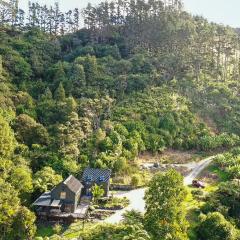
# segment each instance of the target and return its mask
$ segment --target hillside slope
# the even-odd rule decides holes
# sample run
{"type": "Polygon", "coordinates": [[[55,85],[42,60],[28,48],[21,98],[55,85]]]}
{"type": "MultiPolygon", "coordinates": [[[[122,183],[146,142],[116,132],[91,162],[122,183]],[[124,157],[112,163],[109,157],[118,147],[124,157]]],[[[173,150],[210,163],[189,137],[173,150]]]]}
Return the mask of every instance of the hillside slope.
{"type": "MultiPolygon", "coordinates": [[[[35,231],[33,223],[35,219],[33,213],[28,210],[34,198],[43,192],[50,189],[69,174],[80,176],[84,168],[88,166],[111,169],[114,175],[132,175],[139,171],[134,161],[139,154],[145,151],[156,153],[168,148],[206,151],[226,147],[232,147],[239,144],[240,125],[239,114],[240,45],[239,36],[234,29],[212,23],[200,17],[194,17],[185,12],[180,1],[170,1],[169,5],[161,1],[119,1],[111,3],[102,3],[97,6],[88,5],[84,12],[85,27],[80,29],[76,22],[72,26],[68,19],[60,20],[67,25],[58,24],[59,19],[52,18],[48,25],[54,23],[55,29],[44,28],[41,16],[28,17],[21,23],[1,20],[0,45],[0,166],[1,175],[0,180],[1,189],[9,189],[8,193],[0,192],[0,202],[3,195],[7,207],[0,207],[0,226],[4,227],[6,236],[13,237],[17,217],[25,215],[22,221],[28,221],[33,227],[31,235],[35,231]],[[210,119],[216,129],[212,131],[202,119],[210,119]]],[[[39,4],[30,6],[30,15],[40,8],[43,14],[50,13],[39,4]]],[[[51,10],[57,14],[57,7],[51,10]]]]}

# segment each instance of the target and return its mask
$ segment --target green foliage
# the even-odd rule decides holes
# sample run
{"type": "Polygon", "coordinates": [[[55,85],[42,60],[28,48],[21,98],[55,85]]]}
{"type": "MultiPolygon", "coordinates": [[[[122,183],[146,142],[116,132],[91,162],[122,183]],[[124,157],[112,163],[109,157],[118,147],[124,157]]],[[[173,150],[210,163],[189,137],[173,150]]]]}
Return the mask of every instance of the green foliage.
{"type": "Polygon", "coordinates": [[[32,175],[30,169],[26,166],[22,165],[24,166],[16,166],[12,169],[11,174],[11,179],[9,180],[11,183],[19,193],[31,193],[33,189],[32,180],[32,175]]]}
{"type": "Polygon", "coordinates": [[[91,191],[93,198],[93,199],[95,202],[99,202],[98,201],[102,196],[103,198],[104,193],[104,189],[100,188],[102,187],[96,184],[95,184],[91,187],[91,191]]]}
{"type": "Polygon", "coordinates": [[[56,234],[60,234],[62,230],[62,226],[59,224],[55,224],[53,228],[54,233],[56,234]]]}
{"type": "Polygon", "coordinates": [[[236,240],[238,239],[239,233],[237,229],[229,222],[224,218],[224,216],[219,213],[215,212],[211,213],[207,215],[202,217],[200,227],[199,225],[198,231],[200,239],[205,240],[205,239],[214,240],[226,239],[227,240],[236,240]]]}
{"type": "MultiPolygon", "coordinates": [[[[21,208],[20,202],[28,207],[30,199],[41,192],[49,190],[69,174],[79,175],[86,166],[110,168],[115,175],[122,177],[130,175],[129,179],[135,187],[142,183],[135,170],[137,156],[146,151],[157,154],[168,148],[207,151],[229,148],[239,145],[240,124],[239,117],[239,56],[239,36],[234,29],[209,22],[201,17],[192,17],[182,9],[182,1],[133,1],[128,0],[100,4],[95,6],[89,6],[82,11],[86,28],[79,29],[78,10],[61,15],[57,6],[49,8],[32,3],[29,10],[30,16],[25,19],[20,18],[22,11],[18,11],[18,18],[14,19],[15,14],[1,14],[0,53],[0,168],[2,184],[9,189],[9,193],[0,192],[10,202],[6,206],[7,235],[11,232],[13,215],[17,214],[11,201],[11,196],[23,212],[14,226],[19,226],[18,238],[31,238],[35,230],[24,230],[24,221],[32,227],[31,215],[21,208]],[[42,13],[48,20],[47,26],[41,21],[42,13]],[[52,15],[61,16],[61,25],[59,17],[53,18],[52,15]],[[8,15],[10,19],[2,19],[8,15]]],[[[156,177],[164,181],[159,186],[152,181],[150,187],[159,189],[146,196],[148,206],[146,216],[145,226],[155,238],[186,239],[186,229],[185,214],[182,209],[183,189],[180,176],[170,174],[156,177]],[[165,193],[169,201],[160,195],[161,191],[165,193]],[[153,200],[158,204],[156,208],[153,200]]],[[[97,227],[95,232],[86,233],[86,239],[150,239],[140,220],[130,226],[126,223],[115,226],[97,227]]],[[[209,201],[213,211],[218,208],[235,219],[238,212],[238,191],[235,183],[231,182],[221,185],[213,202],[209,201]]],[[[240,179],[240,169],[239,150],[217,158],[216,164],[229,179],[240,179]]],[[[8,10],[3,7],[0,11],[8,10]]]]}
{"type": "Polygon", "coordinates": [[[228,153],[218,155],[215,161],[216,161],[216,163],[222,170],[228,174],[229,178],[234,179],[239,179],[240,177],[240,168],[239,170],[240,162],[240,157],[237,149],[234,149],[230,152],[226,152],[228,153]]]}
{"type": "Polygon", "coordinates": [[[38,123],[33,119],[29,116],[25,114],[22,114],[17,117],[15,122],[14,127],[16,134],[17,140],[21,141],[20,142],[30,146],[33,144],[38,144],[47,145],[49,142],[49,137],[48,133],[46,129],[43,125],[38,123]]]}
{"type": "Polygon", "coordinates": [[[72,73],[70,79],[70,80],[72,83],[71,89],[70,90],[73,94],[73,95],[77,97],[81,97],[82,91],[81,93],[81,88],[85,86],[86,84],[86,80],[85,73],[83,65],[78,64],[74,64],[72,69],[72,73]]]}
{"type": "Polygon", "coordinates": [[[80,57],[75,60],[75,64],[78,64],[83,65],[86,78],[86,81],[87,85],[94,85],[95,83],[96,78],[98,73],[97,62],[96,57],[94,56],[90,56],[89,54],[85,57],[80,57]]]}
{"type": "Polygon", "coordinates": [[[144,220],[144,215],[143,217],[142,213],[139,212],[134,210],[130,210],[132,211],[126,211],[126,213],[124,213],[124,218],[123,222],[126,224],[130,225],[137,224],[143,224],[144,220]]]}
{"type": "Polygon", "coordinates": [[[149,189],[145,192],[146,208],[146,212],[144,216],[144,220],[146,228],[152,235],[154,239],[165,239],[170,238],[182,240],[184,239],[188,239],[187,234],[188,223],[186,219],[186,211],[183,206],[186,195],[186,190],[183,184],[183,177],[178,173],[174,170],[169,170],[168,172],[155,175],[149,184],[149,189]]]}
{"type": "Polygon", "coordinates": [[[3,71],[2,60],[2,56],[0,54],[0,79],[2,76],[3,71]]]}
{"type": "Polygon", "coordinates": [[[105,209],[110,209],[108,210],[115,209],[122,209],[128,206],[129,204],[129,198],[128,200],[125,196],[124,198],[118,197],[112,197],[108,199],[102,199],[97,202],[98,206],[99,207],[105,209]]]}
{"type": "Polygon", "coordinates": [[[239,144],[239,136],[238,136],[234,134],[228,134],[224,133],[216,136],[204,136],[199,139],[198,144],[199,149],[205,151],[213,150],[221,147],[230,148],[235,146],[239,144]]]}
{"type": "Polygon", "coordinates": [[[214,196],[216,200],[220,203],[220,207],[222,204],[225,208],[226,207],[228,215],[229,215],[236,218],[237,219],[240,213],[239,194],[239,182],[238,180],[234,180],[228,182],[222,183],[214,196]]]}
{"type": "Polygon", "coordinates": [[[19,206],[20,202],[20,201],[17,195],[19,195],[17,193],[12,186],[8,183],[1,179],[0,180],[0,225],[2,228],[6,228],[7,233],[9,230],[10,232],[10,227],[13,222],[15,214],[17,213],[17,207],[19,206]]]}
{"type": "Polygon", "coordinates": [[[21,207],[18,211],[13,223],[13,227],[14,231],[12,235],[13,235],[13,239],[31,239],[35,236],[36,230],[35,222],[36,218],[34,214],[35,213],[30,212],[26,207],[21,207]]]}
{"type": "Polygon", "coordinates": [[[88,231],[85,231],[82,235],[83,238],[87,240],[99,240],[104,239],[109,240],[114,239],[119,240],[126,239],[133,240],[138,239],[145,240],[149,240],[151,239],[147,232],[144,230],[142,225],[134,224],[136,225],[126,225],[122,224],[118,225],[109,225],[105,224],[103,225],[99,224],[95,228],[88,231]]]}
{"type": "Polygon", "coordinates": [[[62,181],[62,176],[55,173],[55,171],[50,167],[43,167],[40,171],[36,172],[34,176],[34,188],[39,191],[41,192],[45,192],[50,190],[55,186],[62,181]]]}
{"type": "Polygon", "coordinates": [[[65,92],[64,88],[62,84],[62,82],[60,82],[59,85],[54,94],[54,99],[58,101],[64,101],[66,96],[65,97],[65,92]]]}
{"type": "Polygon", "coordinates": [[[135,174],[135,175],[132,176],[131,181],[131,185],[133,185],[135,187],[139,186],[139,185],[141,181],[141,177],[140,176],[135,174]]]}
{"type": "Polygon", "coordinates": [[[218,189],[208,197],[208,201],[203,210],[206,214],[210,211],[218,211],[222,213],[226,218],[230,218],[235,221],[236,224],[239,225],[239,221],[238,217],[240,213],[239,196],[240,196],[239,189],[239,157],[240,151],[239,153],[239,148],[234,148],[233,150],[224,154],[219,154],[215,160],[216,161],[216,165],[225,175],[224,182],[220,183],[218,189]]]}
{"type": "Polygon", "coordinates": [[[8,157],[12,155],[16,145],[16,141],[14,137],[14,133],[10,127],[7,121],[3,118],[1,114],[0,115],[0,158],[3,157],[8,157]]]}

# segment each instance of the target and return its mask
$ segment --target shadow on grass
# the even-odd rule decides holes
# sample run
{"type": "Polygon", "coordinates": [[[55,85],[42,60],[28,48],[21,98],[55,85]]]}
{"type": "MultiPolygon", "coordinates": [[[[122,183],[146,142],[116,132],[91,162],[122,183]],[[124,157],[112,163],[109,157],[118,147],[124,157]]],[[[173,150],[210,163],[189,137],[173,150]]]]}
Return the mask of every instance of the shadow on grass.
{"type": "Polygon", "coordinates": [[[53,227],[48,225],[48,226],[44,224],[41,224],[37,225],[37,232],[36,236],[41,237],[49,237],[53,235],[54,234],[53,227]]]}
{"type": "Polygon", "coordinates": [[[229,174],[219,168],[216,164],[213,164],[208,167],[208,171],[213,173],[217,175],[219,179],[219,182],[225,182],[229,180],[229,174]]]}

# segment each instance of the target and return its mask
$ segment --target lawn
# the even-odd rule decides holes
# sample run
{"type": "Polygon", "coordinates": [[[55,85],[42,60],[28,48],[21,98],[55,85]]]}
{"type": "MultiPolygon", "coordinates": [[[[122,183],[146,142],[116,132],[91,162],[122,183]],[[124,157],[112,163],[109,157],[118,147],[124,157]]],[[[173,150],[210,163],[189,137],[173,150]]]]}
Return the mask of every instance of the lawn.
{"type": "Polygon", "coordinates": [[[229,176],[228,173],[227,173],[219,168],[216,164],[213,164],[209,166],[208,171],[217,175],[219,179],[217,180],[220,182],[225,182],[229,180],[229,176]]]}
{"type": "Polygon", "coordinates": [[[187,189],[188,192],[185,203],[187,211],[187,219],[189,222],[190,226],[188,231],[189,239],[193,240],[197,240],[195,229],[197,226],[198,219],[200,211],[199,212],[199,208],[205,203],[201,199],[197,199],[191,192],[198,189],[189,186],[187,189]]]}

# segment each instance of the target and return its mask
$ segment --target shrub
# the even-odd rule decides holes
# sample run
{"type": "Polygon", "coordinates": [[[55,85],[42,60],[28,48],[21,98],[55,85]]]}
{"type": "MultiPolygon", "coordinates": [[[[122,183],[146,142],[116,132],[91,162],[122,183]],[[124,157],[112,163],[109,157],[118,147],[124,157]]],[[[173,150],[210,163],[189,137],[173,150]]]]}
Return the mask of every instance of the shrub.
{"type": "Polygon", "coordinates": [[[53,228],[54,233],[56,234],[60,234],[62,230],[62,226],[59,224],[55,224],[53,228]]]}
{"type": "Polygon", "coordinates": [[[203,216],[202,217],[200,226],[198,228],[198,234],[201,240],[221,240],[223,239],[228,240],[237,240],[238,231],[237,230],[232,224],[225,219],[223,215],[217,212],[213,212],[203,216]]]}
{"type": "Polygon", "coordinates": [[[204,192],[200,189],[193,189],[191,192],[194,197],[199,199],[204,196],[204,192]]]}
{"type": "Polygon", "coordinates": [[[136,187],[140,184],[141,180],[139,175],[136,174],[132,176],[131,181],[131,185],[135,187],[136,187]]]}

